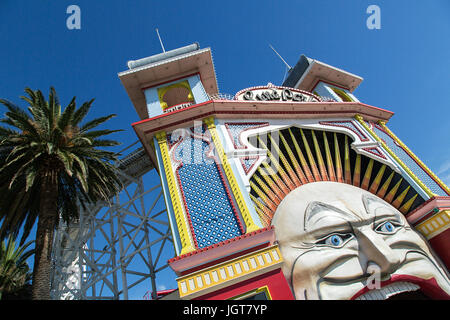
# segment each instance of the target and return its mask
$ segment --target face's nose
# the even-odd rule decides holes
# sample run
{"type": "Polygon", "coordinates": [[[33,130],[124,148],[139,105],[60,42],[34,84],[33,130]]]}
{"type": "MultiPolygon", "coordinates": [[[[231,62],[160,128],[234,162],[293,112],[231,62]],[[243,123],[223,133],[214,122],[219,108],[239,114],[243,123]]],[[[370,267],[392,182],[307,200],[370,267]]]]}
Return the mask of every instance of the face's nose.
{"type": "Polygon", "coordinates": [[[355,230],[355,234],[358,240],[359,250],[362,251],[368,260],[368,264],[371,262],[379,266],[381,274],[389,274],[394,272],[397,268],[400,263],[400,257],[396,253],[386,242],[383,238],[383,236],[374,231],[371,227],[367,226],[355,230]]]}

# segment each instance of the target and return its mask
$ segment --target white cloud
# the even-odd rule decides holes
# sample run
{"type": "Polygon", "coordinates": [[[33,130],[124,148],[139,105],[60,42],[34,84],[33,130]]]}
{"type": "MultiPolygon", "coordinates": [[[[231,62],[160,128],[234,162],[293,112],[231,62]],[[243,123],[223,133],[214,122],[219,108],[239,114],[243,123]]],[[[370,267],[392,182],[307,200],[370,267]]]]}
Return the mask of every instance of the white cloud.
{"type": "Polygon", "coordinates": [[[446,160],[440,165],[439,169],[437,169],[436,173],[439,178],[448,186],[450,186],[450,160],[446,160]]]}
{"type": "Polygon", "coordinates": [[[158,291],[167,290],[167,289],[166,285],[162,284],[158,284],[157,287],[157,289],[158,291]]]}
{"type": "Polygon", "coordinates": [[[441,177],[440,177],[443,182],[448,186],[450,186],[450,172],[447,172],[447,174],[441,177]]]}
{"type": "Polygon", "coordinates": [[[450,173],[450,160],[448,160],[442,164],[439,168],[437,174],[439,174],[450,173]]]}

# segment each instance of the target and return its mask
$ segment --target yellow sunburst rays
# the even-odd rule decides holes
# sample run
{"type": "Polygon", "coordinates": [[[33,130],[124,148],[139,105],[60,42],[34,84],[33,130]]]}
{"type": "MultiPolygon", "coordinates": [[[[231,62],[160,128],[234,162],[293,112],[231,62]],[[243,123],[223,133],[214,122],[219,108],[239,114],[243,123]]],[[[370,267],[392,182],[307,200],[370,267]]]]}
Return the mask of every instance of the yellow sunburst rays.
{"type": "Polygon", "coordinates": [[[338,140],[336,133],[333,134],[333,135],[335,151],[335,158],[336,176],[337,182],[344,182],[343,173],[343,168],[342,166],[340,152],[338,140]]]}
{"type": "Polygon", "coordinates": [[[376,194],[379,197],[383,199],[388,190],[390,183],[394,176],[394,172],[393,170],[387,179],[383,184],[381,188],[380,188],[376,194]]]}
{"type": "Polygon", "coordinates": [[[407,188],[402,191],[399,195],[392,203],[392,204],[394,207],[399,208],[401,204],[405,198],[410,188],[410,186],[407,187],[407,188]]]}
{"type": "Polygon", "coordinates": [[[282,193],[282,197],[286,196],[290,191],[289,189],[283,181],[273,169],[271,166],[264,161],[262,164],[264,168],[267,175],[271,177],[276,185],[281,189],[282,193]]]}
{"type": "Polygon", "coordinates": [[[336,176],[334,168],[333,161],[331,154],[330,148],[328,142],[327,136],[325,131],[323,131],[323,136],[325,149],[326,161],[327,161],[328,175],[330,180],[335,182],[336,181],[336,176]]]}
{"type": "Polygon", "coordinates": [[[360,183],[361,167],[361,155],[357,153],[354,167],[353,180],[353,185],[357,187],[360,187],[360,183]]]}
{"type": "Polygon", "coordinates": [[[288,130],[292,140],[298,156],[300,160],[300,162],[308,182],[313,182],[315,181],[308,164],[295,137],[291,130],[291,128],[288,128],[288,130]]]}
{"type": "Polygon", "coordinates": [[[304,184],[309,182],[303,171],[288,143],[284,136],[283,137],[282,131],[279,131],[279,135],[291,161],[294,167],[295,172],[297,173],[298,177],[300,180],[300,184],[304,184]]]}
{"type": "Polygon", "coordinates": [[[300,129],[300,131],[303,143],[306,150],[307,155],[309,162],[315,181],[321,181],[321,178],[314,158],[310,148],[308,142],[302,129],[300,129]]]}
{"type": "Polygon", "coordinates": [[[398,188],[399,190],[400,185],[403,180],[404,179],[400,179],[394,186],[386,195],[384,198],[385,201],[389,203],[391,203],[392,202],[394,197],[397,192],[398,188]]]}
{"type": "Polygon", "coordinates": [[[264,226],[266,226],[270,225],[273,216],[273,212],[269,209],[256,198],[251,194],[250,193],[251,200],[256,204],[255,208],[257,213],[261,220],[264,226]]]}
{"type": "Polygon", "coordinates": [[[376,194],[377,191],[379,187],[386,168],[386,165],[383,164],[379,170],[371,185],[369,189],[369,192],[376,194]]]}
{"type": "Polygon", "coordinates": [[[311,130],[311,135],[306,135],[304,131],[299,128],[296,134],[289,128],[283,131],[278,131],[281,142],[280,144],[273,133],[268,135],[272,150],[267,149],[267,144],[258,136],[259,144],[266,149],[271,165],[264,161],[253,176],[250,182],[252,191],[251,198],[255,203],[255,209],[265,227],[270,225],[271,220],[279,204],[290,191],[306,183],[330,180],[354,185],[375,194],[389,203],[405,214],[411,209],[418,196],[410,186],[402,187],[405,183],[399,174],[391,171],[385,179],[387,168],[386,164],[375,165],[376,160],[357,153],[350,149],[349,139],[345,134],[333,133],[333,139],[329,141],[325,131],[317,131],[311,130]],[[342,158],[338,140],[344,141],[344,152],[342,158]],[[290,141],[285,138],[289,131],[290,141]],[[307,160],[302,151],[302,147],[306,152],[307,160]],[[356,159],[352,167],[351,158],[356,159]],[[391,181],[396,181],[394,185],[391,181]]]}
{"type": "MultiPolygon", "coordinates": [[[[272,164],[275,168],[276,169],[276,173],[279,173],[283,181],[288,188],[287,193],[295,189],[295,185],[294,184],[289,177],[276,158],[259,136],[258,135],[258,140],[260,144],[264,148],[267,150],[267,154],[272,164]]],[[[269,133],[269,137],[271,138],[270,135],[269,133]]],[[[272,171],[274,170],[271,167],[272,171]]],[[[268,166],[268,165],[266,164],[267,165],[266,170],[268,166]]]]}
{"type": "Polygon", "coordinates": [[[377,190],[382,178],[386,168],[386,165],[383,165],[380,169],[375,178],[370,188],[369,187],[369,192],[376,194],[378,197],[382,198],[396,208],[405,215],[409,211],[418,196],[417,192],[405,202],[404,201],[407,195],[410,190],[410,186],[408,186],[402,191],[399,194],[394,201],[394,198],[402,183],[403,179],[400,179],[390,190],[390,185],[395,174],[393,170],[391,173],[378,191],[377,190]]]}
{"type": "MultiPolygon", "coordinates": [[[[269,189],[272,190],[278,199],[282,200],[286,194],[280,189],[276,182],[273,181],[271,177],[269,171],[268,171],[264,168],[260,166],[257,170],[258,174],[262,177],[269,189]]],[[[259,176],[254,174],[255,178],[259,176]]],[[[287,189],[288,188],[283,185],[287,191],[287,189]]],[[[263,167],[264,165],[266,163],[263,163],[263,167]]]]}
{"type": "Polygon", "coordinates": [[[350,184],[352,184],[351,175],[351,174],[350,153],[348,140],[348,136],[346,135],[345,134],[345,139],[344,158],[344,167],[345,179],[345,183],[350,184]]]}
{"type": "MultiPolygon", "coordinates": [[[[398,209],[398,210],[404,214],[406,214],[410,209],[416,199],[418,195],[417,193],[413,196],[411,197],[405,202],[404,201],[407,195],[411,188],[411,186],[407,186],[392,202],[391,205],[398,209]],[[403,201],[404,203],[402,206],[403,201]]],[[[402,180],[398,181],[401,182],[401,181],[402,180]]]]}
{"type": "Polygon", "coordinates": [[[267,207],[272,211],[275,211],[277,207],[277,203],[276,205],[269,197],[266,193],[267,192],[267,188],[263,188],[266,189],[264,192],[253,182],[249,182],[251,187],[256,193],[267,207]]]}
{"type": "MultiPolygon", "coordinates": [[[[276,151],[288,174],[289,175],[291,184],[290,183],[291,190],[295,189],[297,187],[302,185],[301,181],[300,180],[295,172],[292,168],[289,162],[281,151],[278,145],[278,144],[272,136],[272,134],[269,134],[270,142],[271,140],[271,145],[275,150],[276,151]]],[[[281,134],[281,130],[277,133],[281,134]]]]}
{"type": "Polygon", "coordinates": [[[361,184],[361,188],[367,190],[369,189],[370,178],[371,178],[374,161],[373,159],[370,159],[369,163],[364,174],[363,180],[362,180],[361,184]]]}
{"type": "Polygon", "coordinates": [[[327,181],[329,180],[327,172],[327,169],[325,165],[319,145],[319,144],[315,135],[314,130],[311,130],[312,137],[313,139],[313,143],[316,155],[317,160],[318,162],[318,166],[320,171],[321,177],[323,181],[327,181]]]}
{"type": "MultiPolygon", "coordinates": [[[[275,194],[272,190],[262,179],[255,175],[254,179],[264,192],[269,198],[270,199],[270,203],[274,203],[275,209],[281,201],[280,197],[275,194]]],[[[250,185],[252,189],[258,190],[258,189],[254,182],[250,180],[250,185]]],[[[261,194],[257,192],[263,200],[265,198],[264,197],[260,195],[261,194]]]]}
{"type": "Polygon", "coordinates": [[[374,160],[370,159],[363,181],[361,184],[361,188],[365,189],[374,194],[380,197],[385,199],[387,202],[391,202],[391,205],[395,207],[404,214],[408,212],[411,207],[419,194],[416,194],[413,196],[402,205],[410,189],[410,185],[406,188],[393,200],[401,184],[402,180],[400,179],[394,186],[390,191],[389,186],[393,177],[394,177],[394,172],[391,173],[383,185],[378,191],[381,181],[386,169],[386,165],[384,164],[380,167],[368,190],[367,187],[369,182],[370,176],[369,172],[371,172],[373,168],[374,160]]]}
{"type": "Polygon", "coordinates": [[[412,206],[418,195],[419,194],[416,194],[412,197],[402,205],[398,210],[404,214],[405,214],[409,211],[412,206]]]}

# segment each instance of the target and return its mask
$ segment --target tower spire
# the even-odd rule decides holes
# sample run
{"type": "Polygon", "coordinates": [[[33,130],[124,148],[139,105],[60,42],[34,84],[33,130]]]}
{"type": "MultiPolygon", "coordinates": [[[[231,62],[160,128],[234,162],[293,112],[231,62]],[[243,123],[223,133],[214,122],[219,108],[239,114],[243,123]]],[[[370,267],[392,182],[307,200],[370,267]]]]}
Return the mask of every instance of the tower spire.
{"type": "Polygon", "coordinates": [[[281,56],[273,47],[270,43],[269,45],[270,47],[277,55],[283,62],[286,66],[287,66],[288,70],[292,69],[291,67],[281,56]]]}
{"type": "Polygon", "coordinates": [[[165,52],[165,49],[163,44],[159,33],[158,28],[156,28],[156,32],[160,42],[163,52],[165,52]]]}

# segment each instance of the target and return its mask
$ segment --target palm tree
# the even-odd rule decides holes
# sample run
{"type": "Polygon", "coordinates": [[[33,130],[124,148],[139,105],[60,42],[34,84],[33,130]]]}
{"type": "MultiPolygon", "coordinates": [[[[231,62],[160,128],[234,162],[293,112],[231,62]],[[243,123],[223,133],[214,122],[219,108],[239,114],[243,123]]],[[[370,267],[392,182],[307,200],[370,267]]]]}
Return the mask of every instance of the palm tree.
{"type": "Polygon", "coordinates": [[[76,108],[75,96],[63,111],[53,86],[47,102],[40,90],[25,89],[27,96],[20,97],[28,103],[28,113],[9,101],[2,99],[0,101],[8,110],[0,121],[8,126],[0,126],[0,179],[3,183],[0,187],[0,240],[10,234],[17,235],[20,229],[24,229],[21,244],[27,237],[37,218],[36,249],[33,272],[33,299],[50,299],[50,278],[53,232],[60,218],[67,222],[78,217],[78,205],[82,205],[108,199],[120,190],[121,184],[116,170],[111,162],[117,160],[117,156],[112,152],[103,150],[98,148],[119,145],[117,141],[98,138],[122,130],[91,130],[116,115],[105,116],[81,124],[92,104],[93,99],[76,108]]]}
{"type": "Polygon", "coordinates": [[[29,271],[29,267],[26,261],[34,252],[34,249],[24,251],[35,241],[30,241],[16,248],[16,243],[14,238],[11,234],[6,245],[5,241],[3,241],[0,246],[0,301],[2,298],[3,294],[13,294],[19,292],[31,279],[31,274],[29,271]]]}

